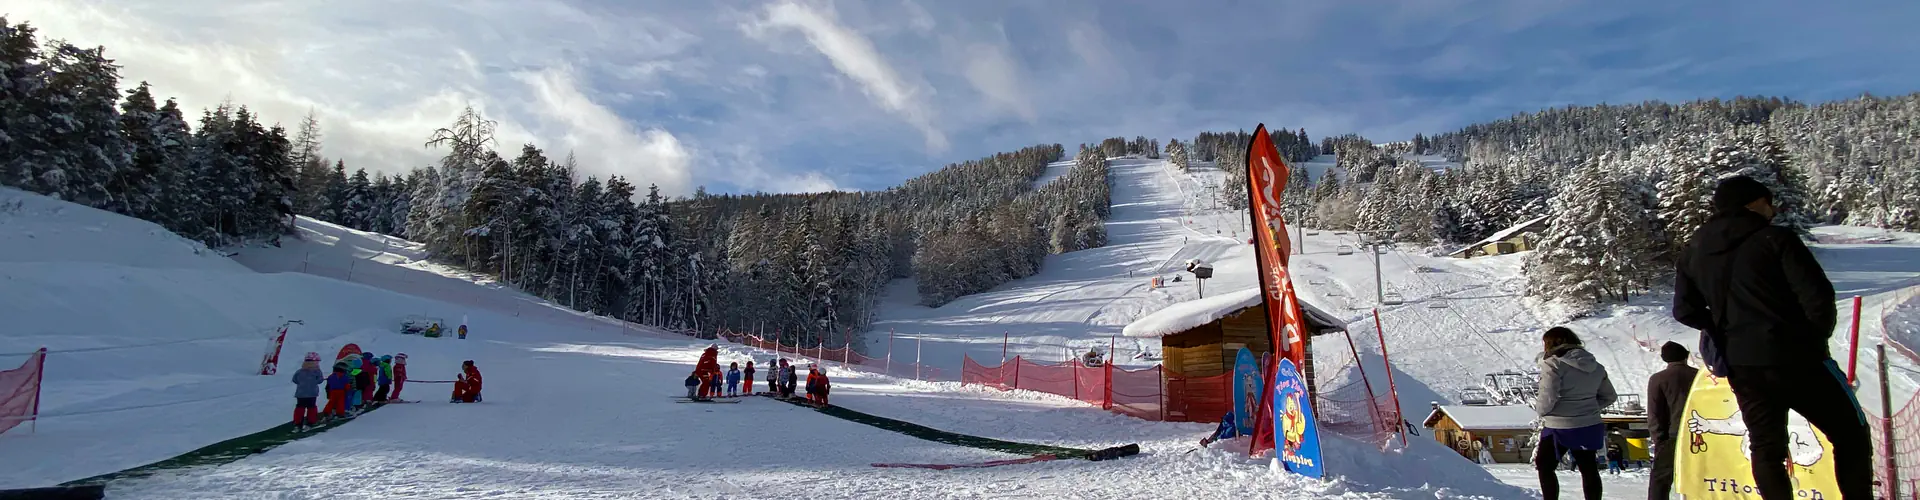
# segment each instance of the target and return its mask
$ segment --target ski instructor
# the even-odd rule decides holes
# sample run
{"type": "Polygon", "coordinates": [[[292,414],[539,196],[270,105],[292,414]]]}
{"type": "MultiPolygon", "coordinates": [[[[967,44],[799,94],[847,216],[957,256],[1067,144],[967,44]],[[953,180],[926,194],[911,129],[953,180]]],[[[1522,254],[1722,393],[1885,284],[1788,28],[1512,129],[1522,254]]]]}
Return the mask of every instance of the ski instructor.
{"type": "Polygon", "coordinates": [[[1694,234],[1677,262],[1673,315],[1676,320],[1702,332],[1701,353],[1712,373],[1729,379],[1749,435],[1753,479],[1762,499],[1789,500],[1796,494],[1788,472],[1788,410],[1798,413],[1832,442],[1834,471],[1843,499],[1872,499],[1871,443],[1866,421],[1845,377],[1829,353],[1829,341],[1837,320],[1834,288],[1814,256],[1793,231],[1770,224],[1777,211],[1770,189],[1750,177],[1736,176],[1718,183],[1712,196],[1713,216],[1694,234]]]}

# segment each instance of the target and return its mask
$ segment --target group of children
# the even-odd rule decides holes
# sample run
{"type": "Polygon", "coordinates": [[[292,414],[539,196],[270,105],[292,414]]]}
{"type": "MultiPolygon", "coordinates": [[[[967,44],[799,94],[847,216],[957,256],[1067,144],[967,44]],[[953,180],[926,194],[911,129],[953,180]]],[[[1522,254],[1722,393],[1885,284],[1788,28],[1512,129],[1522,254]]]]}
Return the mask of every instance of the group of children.
{"type": "Polygon", "coordinates": [[[305,354],[301,368],[291,378],[296,387],[296,405],[293,423],[296,431],[306,431],[311,427],[336,418],[352,418],[375,404],[397,399],[406,379],[406,353],[376,357],[371,353],[355,353],[344,356],[333,365],[331,375],[323,376],[319,366],[321,358],[317,351],[305,354]],[[324,410],[318,409],[317,400],[323,382],[328,400],[324,410]]]}
{"type": "MultiPolygon", "coordinates": [[[[745,382],[744,394],[753,395],[753,381],[757,371],[753,361],[749,360],[744,369],[736,362],[731,363],[724,373],[714,369],[698,368],[684,380],[688,399],[701,400],[719,397],[736,397],[742,395],[741,382],[745,382]]],[[[769,359],[766,381],[770,394],[783,398],[792,398],[798,378],[796,368],[786,359],[769,359]]],[[[816,364],[810,364],[805,388],[808,401],[818,406],[827,406],[830,382],[824,369],[816,364]]]]}
{"type": "MultiPolygon", "coordinates": [[[[300,368],[291,378],[296,387],[296,405],[293,424],[298,433],[337,418],[352,418],[380,403],[401,402],[400,394],[407,379],[407,355],[403,353],[376,357],[371,353],[355,353],[344,356],[333,365],[332,374],[323,376],[319,366],[321,358],[317,352],[308,352],[300,368]],[[318,408],[316,403],[324,382],[328,402],[323,410],[318,408]]],[[[481,401],[482,376],[472,360],[466,360],[462,366],[463,373],[457,376],[451,398],[452,403],[472,403],[481,401]]]]}

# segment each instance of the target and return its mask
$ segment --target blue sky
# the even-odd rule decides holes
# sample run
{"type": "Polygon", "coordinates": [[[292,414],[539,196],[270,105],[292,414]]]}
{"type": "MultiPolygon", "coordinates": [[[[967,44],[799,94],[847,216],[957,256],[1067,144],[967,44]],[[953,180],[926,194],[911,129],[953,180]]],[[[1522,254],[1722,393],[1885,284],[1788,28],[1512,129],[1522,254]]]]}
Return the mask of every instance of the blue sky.
{"type": "Polygon", "coordinates": [[[40,26],[44,36],[107,46],[128,81],[151,80],[159,93],[198,109],[229,99],[289,125],[312,109],[326,129],[327,153],[353,166],[393,172],[430,163],[438,154],[421,146],[429,132],[471,104],[498,121],[504,151],[532,141],[557,157],[572,152],[588,175],[622,175],[678,195],[703,185],[716,192],[881,189],[944,164],[1038,143],[1076,144],[1113,136],[1190,137],[1201,130],[1250,129],[1257,123],[1305,129],[1315,137],[1350,132],[1392,141],[1551,106],[1763,94],[1813,101],[1920,90],[1919,4],[1909,1],[1798,2],[1566,1],[1545,0],[1277,1],[984,0],[768,1],[467,0],[460,1],[0,0],[0,13],[40,26]]]}

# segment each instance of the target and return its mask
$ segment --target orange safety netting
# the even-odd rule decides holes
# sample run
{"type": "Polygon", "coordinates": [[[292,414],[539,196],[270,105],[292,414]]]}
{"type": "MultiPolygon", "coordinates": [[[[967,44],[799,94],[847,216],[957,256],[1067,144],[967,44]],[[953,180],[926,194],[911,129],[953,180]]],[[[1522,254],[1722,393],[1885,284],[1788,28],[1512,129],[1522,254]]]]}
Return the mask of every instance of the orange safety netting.
{"type": "Polygon", "coordinates": [[[36,419],[38,415],[38,406],[44,362],[47,350],[43,348],[33,353],[19,368],[0,371],[0,434],[24,422],[36,419]]]}
{"type": "Polygon", "coordinates": [[[1148,420],[1216,422],[1231,409],[1231,376],[1226,374],[1202,377],[1189,377],[1157,367],[1129,371],[1109,365],[1088,366],[1077,360],[1053,364],[1034,363],[1018,356],[1001,365],[985,366],[963,355],[962,383],[1010,390],[1018,389],[1049,393],[1101,406],[1115,412],[1148,420]]]}
{"type": "Polygon", "coordinates": [[[1164,367],[1157,365],[1151,368],[1138,370],[1130,370],[1115,368],[1109,370],[1109,389],[1112,411],[1142,419],[1153,420],[1164,420],[1166,415],[1164,398],[1165,392],[1162,387],[1164,367]]]}

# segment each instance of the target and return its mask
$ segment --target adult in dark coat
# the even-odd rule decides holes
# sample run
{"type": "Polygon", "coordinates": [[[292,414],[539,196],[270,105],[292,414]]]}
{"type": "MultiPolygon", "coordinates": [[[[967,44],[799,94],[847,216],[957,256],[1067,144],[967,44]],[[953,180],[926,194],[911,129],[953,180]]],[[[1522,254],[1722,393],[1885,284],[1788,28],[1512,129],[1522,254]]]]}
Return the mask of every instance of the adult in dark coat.
{"type": "Polygon", "coordinates": [[[1689,351],[1680,344],[1668,341],[1661,349],[1661,357],[1668,366],[1650,378],[1647,391],[1647,412],[1653,462],[1648,496],[1649,500],[1668,500],[1673,482],[1673,471],[1683,414],[1692,383],[1699,370],[1688,365],[1689,351]]]}
{"type": "Polygon", "coordinates": [[[1702,354],[1712,372],[1730,379],[1750,441],[1755,487],[1765,500],[1795,498],[1786,463],[1789,455],[1788,411],[1793,410],[1825,434],[1833,446],[1832,454],[1837,484],[1844,498],[1873,498],[1872,448],[1864,414],[1827,347],[1837,321],[1834,289],[1814,255],[1793,231],[1769,224],[1777,211],[1768,187],[1744,175],[1721,181],[1712,197],[1715,213],[1692,237],[1677,263],[1673,316],[1678,321],[1703,333],[1702,354]]]}

